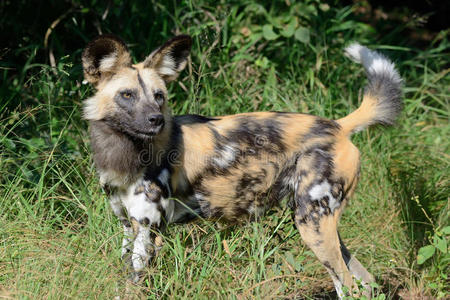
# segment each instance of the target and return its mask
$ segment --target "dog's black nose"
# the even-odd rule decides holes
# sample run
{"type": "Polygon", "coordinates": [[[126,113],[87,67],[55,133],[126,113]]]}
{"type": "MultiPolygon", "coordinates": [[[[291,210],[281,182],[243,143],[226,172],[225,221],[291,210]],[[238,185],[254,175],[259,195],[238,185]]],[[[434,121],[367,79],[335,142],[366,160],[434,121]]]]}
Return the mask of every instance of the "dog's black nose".
{"type": "Polygon", "coordinates": [[[148,119],[151,125],[155,126],[159,126],[160,125],[164,122],[164,118],[162,114],[155,114],[157,115],[152,115],[148,117],[148,119]]]}

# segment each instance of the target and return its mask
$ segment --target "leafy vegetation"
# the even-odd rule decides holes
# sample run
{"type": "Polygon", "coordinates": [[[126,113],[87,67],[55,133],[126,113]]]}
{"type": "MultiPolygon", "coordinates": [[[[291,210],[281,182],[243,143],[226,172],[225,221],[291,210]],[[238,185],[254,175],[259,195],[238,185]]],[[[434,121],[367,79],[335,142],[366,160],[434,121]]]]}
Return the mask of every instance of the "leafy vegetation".
{"type": "Polygon", "coordinates": [[[340,118],[358,107],[360,91],[366,81],[363,70],[341,55],[345,45],[354,40],[384,52],[395,61],[405,81],[405,108],[396,128],[371,128],[353,138],[362,154],[362,173],[357,193],[342,217],[340,231],[349,248],[376,277],[375,296],[379,299],[433,297],[443,298],[448,295],[449,253],[449,103],[448,30],[427,35],[426,41],[410,37],[410,32],[420,33],[423,17],[405,13],[401,24],[395,19],[377,20],[377,13],[359,15],[370,8],[365,2],[351,6],[315,0],[258,3],[254,1],[198,1],[146,2],[80,0],[47,2],[43,1],[8,0],[0,3],[2,35],[6,37],[0,56],[0,225],[0,296],[17,298],[108,298],[125,294],[151,298],[335,298],[331,280],[301,239],[293,226],[290,209],[275,208],[259,221],[236,226],[201,220],[184,226],[175,225],[168,228],[162,252],[149,269],[146,285],[126,287],[120,256],[121,230],[98,183],[90,154],[86,123],[81,118],[81,102],[92,93],[91,88],[83,84],[80,57],[83,46],[98,33],[116,33],[128,42],[136,60],[142,59],[164,40],[178,33],[188,33],[194,37],[192,64],[170,88],[171,104],[175,114],[193,113],[216,115],[265,110],[305,112],[331,118],[340,118]]]}

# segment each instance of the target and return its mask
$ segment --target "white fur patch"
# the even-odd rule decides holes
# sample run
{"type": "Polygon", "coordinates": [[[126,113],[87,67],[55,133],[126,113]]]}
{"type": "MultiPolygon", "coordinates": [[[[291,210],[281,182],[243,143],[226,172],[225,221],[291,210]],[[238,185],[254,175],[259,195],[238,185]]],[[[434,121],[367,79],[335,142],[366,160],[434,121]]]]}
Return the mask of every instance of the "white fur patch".
{"type": "Polygon", "coordinates": [[[113,210],[118,212],[120,207],[120,209],[125,208],[128,214],[128,217],[134,217],[137,221],[141,221],[145,218],[149,219],[149,224],[155,224],[159,226],[161,224],[162,218],[161,212],[157,209],[160,204],[164,211],[167,216],[168,222],[171,222],[174,214],[174,209],[175,205],[173,200],[169,199],[161,198],[159,203],[155,203],[147,200],[145,193],[135,194],[136,189],[139,185],[146,184],[139,180],[135,183],[129,186],[126,192],[120,195],[120,199],[121,203],[118,202],[118,200],[114,199],[114,205],[113,210]]]}
{"type": "Polygon", "coordinates": [[[302,179],[296,176],[290,175],[292,176],[287,176],[282,179],[282,183],[287,186],[292,190],[296,191],[298,187],[299,181],[302,179]]]}
{"type": "Polygon", "coordinates": [[[132,246],[133,234],[133,230],[131,226],[129,227],[123,225],[124,235],[122,242],[122,256],[126,254],[128,251],[129,249],[131,252],[132,246]]]}
{"type": "Polygon", "coordinates": [[[335,280],[332,276],[333,280],[333,281],[337,295],[338,295],[339,299],[343,299],[344,295],[344,293],[342,288],[342,284],[337,280],[335,280]]]}
{"type": "Polygon", "coordinates": [[[321,183],[312,187],[309,192],[310,197],[314,200],[319,200],[327,196],[329,200],[328,205],[332,213],[338,206],[339,208],[340,204],[332,195],[331,192],[331,187],[328,181],[327,182],[326,180],[321,183]]]}
{"type": "Polygon", "coordinates": [[[309,194],[311,198],[315,200],[319,200],[325,196],[329,196],[331,187],[327,180],[322,182],[323,183],[314,186],[310,189],[309,194]]]}
{"type": "Polygon", "coordinates": [[[83,110],[83,118],[87,120],[99,120],[100,118],[97,107],[97,105],[96,101],[94,97],[92,97],[85,100],[84,99],[83,110]]]}
{"type": "MultiPolygon", "coordinates": [[[[146,183],[140,180],[129,186],[126,192],[122,193],[120,196],[121,203],[127,211],[129,217],[135,219],[141,224],[138,224],[138,231],[134,240],[132,254],[131,256],[133,268],[136,272],[142,270],[146,265],[152,254],[148,250],[152,246],[150,237],[151,231],[149,225],[155,224],[160,227],[162,219],[162,213],[159,209],[159,205],[162,207],[166,214],[169,222],[173,219],[174,211],[174,205],[173,200],[161,198],[160,203],[156,203],[146,200],[146,193],[142,192],[135,195],[136,187],[146,183]],[[140,223],[147,218],[149,222],[148,226],[140,223]]],[[[132,228],[128,228],[124,226],[125,234],[122,246],[122,254],[125,254],[130,247],[131,240],[128,236],[132,235],[132,228]]],[[[167,183],[167,180],[169,175],[167,170],[167,175],[164,171],[160,180],[167,183]]]]}
{"type": "Polygon", "coordinates": [[[258,206],[253,203],[253,204],[249,206],[248,210],[247,210],[250,215],[257,216],[263,216],[266,210],[264,206],[258,206]]]}
{"type": "Polygon", "coordinates": [[[146,201],[145,197],[146,197],[145,193],[140,193],[136,195],[135,194],[136,187],[142,183],[139,180],[138,183],[131,185],[128,189],[126,193],[121,195],[121,199],[123,205],[127,211],[130,218],[132,217],[139,221],[143,220],[144,218],[148,218],[150,224],[157,224],[159,227],[161,220],[161,214],[158,209],[158,204],[156,203],[146,201]]]}
{"type": "Polygon", "coordinates": [[[199,201],[204,199],[203,194],[199,193],[195,193],[193,199],[196,199],[193,201],[199,201]]]}
{"type": "Polygon", "coordinates": [[[145,193],[140,193],[142,194],[137,195],[132,198],[128,198],[132,201],[127,201],[125,204],[127,208],[129,215],[137,220],[142,220],[147,217],[150,223],[151,224],[156,224],[159,226],[161,222],[161,213],[158,209],[158,205],[155,203],[150,203],[145,200],[145,193]]]}
{"type": "Polygon", "coordinates": [[[226,168],[231,165],[231,163],[235,160],[236,156],[236,151],[235,147],[232,146],[234,145],[224,145],[223,149],[217,154],[213,157],[213,161],[218,167],[222,168],[226,168]]]}
{"type": "MultiPolygon", "coordinates": [[[[120,197],[116,194],[114,194],[110,196],[109,201],[111,207],[114,213],[120,220],[128,218],[124,212],[124,208],[121,201],[120,197]]],[[[123,225],[124,235],[122,243],[122,256],[128,252],[128,250],[131,250],[132,246],[133,232],[132,228],[127,226],[123,225]]]]}
{"type": "Polygon", "coordinates": [[[162,62],[158,69],[158,71],[161,75],[172,76],[176,74],[177,72],[176,68],[175,67],[175,62],[172,57],[168,56],[170,55],[165,55],[162,60],[162,62]]]}
{"type": "Polygon", "coordinates": [[[163,208],[164,209],[167,220],[165,220],[169,223],[173,222],[175,214],[175,203],[173,199],[166,199],[161,197],[160,203],[163,208]]]}
{"type": "Polygon", "coordinates": [[[346,47],[345,50],[345,54],[354,61],[358,63],[361,63],[362,61],[362,57],[361,59],[362,53],[362,51],[366,51],[363,49],[367,49],[368,48],[364,47],[358,43],[353,43],[346,47]]]}
{"type": "Polygon", "coordinates": [[[136,237],[134,244],[133,252],[132,257],[133,268],[135,271],[139,271],[143,269],[146,265],[150,257],[148,250],[150,246],[151,242],[149,237],[150,235],[150,228],[143,226],[139,226],[139,231],[136,237]]]}
{"type": "Polygon", "coordinates": [[[110,54],[101,59],[99,67],[100,72],[110,71],[116,65],[117,61],[117,54],[118,53],[114,52],[110,54]]]}

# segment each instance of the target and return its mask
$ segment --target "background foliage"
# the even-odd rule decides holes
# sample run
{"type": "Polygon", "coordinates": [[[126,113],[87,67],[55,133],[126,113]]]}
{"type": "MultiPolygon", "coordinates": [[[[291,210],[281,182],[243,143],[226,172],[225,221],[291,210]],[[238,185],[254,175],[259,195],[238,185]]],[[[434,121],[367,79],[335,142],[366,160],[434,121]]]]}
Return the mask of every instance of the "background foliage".
{"type": "Polygon", "coordinates": [[[120,258],[121,231],[98,184],[90,155],[86,123],[81,118],[81,102],[93,92],[91,88],[82,84],[81,50],[90,39],[101,33],[115,33],[127,42],[137,62],[165,40],[178,33],[188,33],[194,37],[192,64],[170,88],[171,104],[175,114],[194,113],[217,115],[260,110],[298,111],[333,118],[342,117],[357,107],[365,78],[362,69],[342,56],[342,49],[351,41],[356,40],[386,54],[395,61],[405,81],[405,111],[394,129],[372,128],[353,138],[363,155],[362,176],[358,191],[342,218],[341,234],[351,250],[377,278],[376,296],[380,298],[445,297],[449,291],[448,213],[449,187],[449,55],[448,28],[439,21],[447,8],[437,4],[428,11],[414,11],[414,6],[377,6],[365,1],[348,2],[307,0],[301,2],[289,1],[119,1],[75,0],[71,1],[5,0],[0,3],[2,41],[0,47],[0,278],[0,296],[19,298],[108,298],[126,293],[139,297],[198,298],[335,298],[331,280],[312,254],[303,244],[292,223],[289,210],[276,208],[263,220],[238,226],[219,225],[205,221],[169,228],[161,254],[148,271],[149,277],[144,287],[125,287],[120,258]]]}

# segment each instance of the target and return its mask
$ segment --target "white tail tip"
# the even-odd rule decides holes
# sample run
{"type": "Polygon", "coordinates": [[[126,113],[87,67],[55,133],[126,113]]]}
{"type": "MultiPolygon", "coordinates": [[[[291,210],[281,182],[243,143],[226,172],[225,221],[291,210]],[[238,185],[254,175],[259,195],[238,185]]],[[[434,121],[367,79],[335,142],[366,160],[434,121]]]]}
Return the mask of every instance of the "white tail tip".
{"type": "Polygon", "coordinates": [[[381,54],[375,51],[373,51],[363,46],[358,43],[353,43],[345,48],[345,54],[354,61],[358,63],[362,63],[368,74],[373,75],[378,74],[382,74],[389,75],[393,80],[397,82],[401,82],[401,78],[396,70],[394,65],[391,61],[381,54]]]}
{"type": "Polygon", "coordinates": [[[349,58],[358,63],[361,63],[361,54],[364,50],[364,52],[369,51],[366,47],[364,47],[358,43],[353,43],[346,47],[345,49],[345,53],[349,58]]]}

